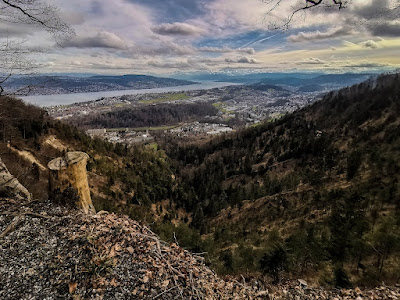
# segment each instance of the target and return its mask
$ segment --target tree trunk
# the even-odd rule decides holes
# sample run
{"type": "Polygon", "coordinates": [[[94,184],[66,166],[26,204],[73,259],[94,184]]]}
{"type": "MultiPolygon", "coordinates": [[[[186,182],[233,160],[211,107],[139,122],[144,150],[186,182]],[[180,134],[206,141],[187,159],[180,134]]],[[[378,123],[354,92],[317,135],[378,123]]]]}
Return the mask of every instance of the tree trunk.
{"type": "Polygon", "coordinates": [[[84,210],[85,213],[96,213],[92,203],[90,193],[87,176],[86,164],[89,157],[85,152],[67,152],[64,157],[60,157],[53,160],[48,163],[49,170],[49,195],[51,196],[61,192],[62,193],[69,188],[73,188],[77,193],[78,199],[75,204],[80,208],[84,210]]]}

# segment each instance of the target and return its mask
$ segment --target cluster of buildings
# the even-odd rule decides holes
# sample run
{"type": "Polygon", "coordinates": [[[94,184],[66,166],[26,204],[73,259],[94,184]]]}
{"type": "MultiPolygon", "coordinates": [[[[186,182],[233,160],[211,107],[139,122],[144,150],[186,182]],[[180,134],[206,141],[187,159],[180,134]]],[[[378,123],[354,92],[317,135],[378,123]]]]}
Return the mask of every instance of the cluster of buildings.
{"type": "Polygon", "coordinates": [[[76,103],[68,105],[64,105],[50,106],[46,108],[49,115],[56,119],[67,119],[69,118],[83,116],[96,113],[100,113],[110,111],[117,108],[121,108],[133,105],[130,101],[120,99],[120,97],[109,97],[107,98],[103,98],[93,101],[84,102],[76,103]]]}
{"type": "Polygon", "coordinates": [[[150,134],[148,130],[144,131],[137,131],[128,128],[124,129],[116,130],[110,130],[103,128],[105,129],[90,129],[85,132],[92,137],[96,137],[101,138],[113,143],[134,144],[138,144],[150,142],[154,140],[154,137],[150,134]]]}
{"type": "Polygon", "coordinates": [[[179,137],[184,137],[202,135],[216,135],[226,133],[233,131],[234,130],[230,127],[224,124],[212,124],[208,123],[192,122],[194,123],[189,123],[170,130],[168,132],[179,137]]]}
{"type": "MultiPolygon", "coordinates": [[[[50,115],[58,119],[78,117],[120,109],[131,108],[146,105],[154,105],[167,102],[171,104],[205,102],[211,103],[218,111],[215,115],[205,117],[202,121],[198,121],[186,124],[178,124],[172,129],[159,129],[164,132],[181,137],[204,135],[216,135],[229,132],[235,129],[225,124],[232,124],[231,119],[239,120],[240,124],[252,125],[268,119],[273,119],[301,108],[314,101],[319,93],[301,93],[288,90],[271,89],[265,90],[245,85],[240,86],[236,85],[206,90],[188,91],[184,93],[184,97],[175,97],[183,94],[175,92],[138,94],[113,97],[104,97],[98,100],[63,106],[53,106],[47,108],[50,115]]],[[[89,135],[100,137],[112,142],[127,143],[131,144],[149,142],[155,138],[148,131],[128,129],[93,129],[88,131],[89,135]]]]}
{"type": "Polygon", "coordinates": [[[228,93],[214,105],[220,110],[221,120],[236,117],[243,121],[249,125],[258,123],[264,120],[269,119],[274,115],[281,115],[292,112],[307,105],[315,100],[315,95],[302,93],[295,93],[281,92],[272,90],[264,91],[255,90],[246,86],[232,88],[236,91],[228,93]]]}

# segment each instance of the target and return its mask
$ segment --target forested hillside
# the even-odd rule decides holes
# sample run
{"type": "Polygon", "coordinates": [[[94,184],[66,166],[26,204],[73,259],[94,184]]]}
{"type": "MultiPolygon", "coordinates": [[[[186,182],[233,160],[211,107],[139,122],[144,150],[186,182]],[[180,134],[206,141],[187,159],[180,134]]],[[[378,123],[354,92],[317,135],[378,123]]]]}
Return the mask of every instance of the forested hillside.
{"type": "Polygon", "coordinates": [[[43,110],[6,97],[0,98],[0,155],[9,169],[33,194],[35,199],[47,199],[47,161],[69,150],[87,151],[91,158],[88,165],[90,187],[95,209],[119,212],[150,225],[165,241],[177,242],[182,246],[197,253],[204,253],[206,263],[221,274],[241,274],[248,278],[260,278],[266,274],[274,283],[286,278],[305,278],[315,283],[340,286],[361,285],[373,286],[383,281],[389,284],[399,282],[400,248],[399,153],[400,139],[400,75],[392,74],[326,95],[321,101],[278,120],[203,142],[184,143],[176,139],[166,139],[162,145],[147,145],[131,147],[90,138],[75,128],[49,118],[43,110]]]}
{"type": "MultiPolygon", "coordinates": [[[[67,151],[77,150],[86,152],[91,156],[88,163],[89,179],[93,202],[97,210],[119,211],[129,215],[135,219],[153,221],[152,211],[149,207],[154,202],[169,199],[174,192],[176,184],[169,160],[165,153],[148,146],[128,147],[121,144],[112,144],[97,138],[91,138],[73,126],[51,119],[44,110],[37,107],[25,104],[21,101],[10,97],[0,97],[0,156],[10,171],[33,195],[35,199],[47,199],[48,183],[48,177],[47,162],[67,151]],[[134,204],[136,209],[131,209],[134,204]]],[[[63,195],[67,197],[72,195],[63,195]]]]}
{"type": "Polygon", "coordinates": [[[185,122],[204,117],[208,115],[216,115],[218,111],[216,108],[209,103],[193,103],[191,104],[164,104],[145,106],[134,108],[125,109],[104,113],[81,117],[73,120],[73,124],[82,128],[110,128],[133,127],[141,127],[167,125],[176,124],[180,122],[185,122]]]}
{"type": "Polygon", "coordinates": [[[181,181],[180,188],[187,191],[186,198],[176,199],[180,205],[193,212],[193,225],[206,237],[213,237],[221,271],[229,273],[264,271],[278,282],[281,274],[296,276],[310,276],[322,283],[346,286],[352,283],[374,284],[380,281],[395,282],[399,280],[400,238],[400,203],[398,186],[400,159],[399,153],[400,139],[400,74],[382,75],[375,81],[370,81],[326,95],[321,101],[278,120],[216,139],[206,144],[176,144],[171,140],[165,143],[166,152],[173,159],[181,181]]]}

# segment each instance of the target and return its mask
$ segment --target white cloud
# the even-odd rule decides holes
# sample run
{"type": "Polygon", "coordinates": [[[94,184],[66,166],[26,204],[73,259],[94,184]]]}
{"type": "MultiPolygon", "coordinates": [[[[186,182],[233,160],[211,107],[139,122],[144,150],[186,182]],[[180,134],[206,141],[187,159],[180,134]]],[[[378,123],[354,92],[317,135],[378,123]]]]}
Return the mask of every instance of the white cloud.
{"type": "Polygon", "coordinates": [[[318,58],[312,57],[304,59],[297,63],[300,64],[306,64],[317,65],[324,64],[327,62],[318,58]]]}
{"type": "MultiPolygon", "coordinates": [[[[267,32],[271,22],[284,23],[296,5],[304,5],[304,0],[282,1],[281,5],[267,15],[269,7],[264,0],[196,0],[194,7],[202,7],[185,18],[155,8],[144,0],[109,0],[53,0],[56,6],[60,6],[64,19],[68,20],[76,30],[78,36],[69,42],[66,49],[54,49],[43,55],[42,62],[51,61],[53,70],[67,66],[75,67],[80,70],[93,69],[125,70],[134,66],[136,72],[161,71],[173,69],[197,70],[207,68],[214,70],[243,68],[254,69],[267,67],[316,69],[328,67],[330,63],[340,67],[353,65],[368,66],[367,62],[359,62],[365,59],[374,65],[389,62],[393,65],[400,65],[400,59],[396,53],[400,47],[395,38],[400,37],[399,11],[387,13],[388,4],[399,0],[354,0],[346,9],[340,10],[323,8],[297,14],[289,31],[267,32]],[[284,41],[284,35],[293,33],[284,41]],[[72,62],[81,62],[77,65],[68,65],[72,62]],[[385,41],[379,40],[378,36],[385,37],[385,41]],[[347,39],[348,43],[343,44],[342,38],[347,39]],[[268,39],[268,43],[261,43],[264,39],[268,39]]],[[[26,28],[11,27],[7,33],[0,24],[0,37],[10,35],[24,37],[26,28]]],[[[34,38],[29,37],[29,46],[51,43],[34,30],[34,38]]],[[[163,0],[179,8],[185,0],[163,0]]]]}
{"type": "Polygon", "coordinates": [[[200,47],[196,49],[201,52],[220,53],[240,53],[251,54],[255,54],[255,52],[254,48],[239,48],[235,49],[228,47],[200,47]]]}
{"type": "Polygon", "coordinates": [[[115,34],[110,32],[105,31],[101,31],[94,36],[79,36],[69,41],[64,44],[65,47],[86,48],[104,48],[123,49],[127,49],[126,43],[119,37],[115,34]]]}
{"type": "Polygon", "coordinates": [[[227,58],[226,57],[225,62],[232,63],[237,63],[252,64],[256,64],[259,62],[256,59],[247,57],[240,57],[238,58],[227,58]]]}
{"type": "Polygon", "coordinates": [[[142,55],[149,56],[159,55],[164,56],[181,56],[193,54],[195,53],[195,49],[192,46],[188,45],[179,44],[172,41],[166,40],[158,40],[151,44],[143,45],[138,45],[132,48],[132,51],[138,53],[142,55]]]}
{"type": "Polygon", "coordinates": [[[301,32],[295,35],[291,35],[286,39],[290,42],[296,43],[299,42],[311,41],[316,40],[331,39],[340,37],[350,35],[355,33],[354,30],[348,27],[339,27],[337,28],[332,28],[324,32],[322,32],[318,30],[317,31],[301,32]]]}
{"type": "Polygon", "coordinates": [[[196,35],[200,35],[205,33],[205,30],[193,25],[185,23],[176,22],[174,23],[166,23],[154,26],[151,29],[153,32],[162,35],[181,35],[185,36],[196,35]]]}
{"type": "Polygon", "coordinates": [[[219,35],[226,35],[234,33],[238,33],[252,29],[266,29],[266,24],[264,21],[265,14],[267,10],[266,6],[262,1],[252,0],[242,1],[244,0],[214,0],[216,1],[211,1],[204,5],[207,12],[203,18],[203,22],[205,22],[213,33],[219,35]]]}
{"type": "Polygon", "coordinates": [[[376,42],[372,40],[369,40],[359,43],[362,47],[367,48],[375,49],[380,48],[380,45],[376,42]]]}

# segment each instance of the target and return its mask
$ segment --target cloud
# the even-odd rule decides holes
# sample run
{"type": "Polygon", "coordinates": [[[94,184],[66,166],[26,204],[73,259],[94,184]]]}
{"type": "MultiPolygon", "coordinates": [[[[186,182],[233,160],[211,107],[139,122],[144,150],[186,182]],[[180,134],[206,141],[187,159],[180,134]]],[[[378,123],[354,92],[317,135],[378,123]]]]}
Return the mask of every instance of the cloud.
{"type": "Polygon", "coordinates": [[[360,5],[354,5],[350,11],[347,20],[350,25],[362,27],[369,31],[372,35],[377,36],[377,35],[381,36],[398,37],[400,34],[400,23],[398,20],[400,16],[400,8],[398,0],[381,0],[377,1],[369,1],[360,5]]]}
{"type": "Polygon", "coordinates": [[[158,56],[163,56],[167,57],[192,55],[196,53],[196,49],[190,45],[179,44],[169,40],[158,40],[156,39],[149,42],[138,43],[134,46],[129,48],[128,52],[131,58],[136,59],[141,59],[141,57],[158,56]]]}
{"type": "Polygon", "coordinates": [[[220,35],[238,34],[238,33],[256,29],[265,29],[266,27],[263,21],[265,17],[266,8],[265,4],[261,1],[226,0],[216,0],[212,1],[208,1],[204,6],[206,10],[206,13],[203,17],[203,21],[210,26],[210,30],[215,34],[220,35]]]}
{"type": "Polygon", "coordinates": [[[399,5],[398,0],[381,0],[377,1],[369,1],[362,5],[353,5],[350,12],[355,15],[364,19],[369,20],[383,19],[388,20],[394,20],[398,18],[398,12],[394,8],[399,5]]]}
{"type": "Polygon", "coordinates": [[[373,68],[381,68],[393,66],[391,64],[383,63],[377,63],[365,61],[362,61],[358,63],[344,65],[343,67],[350,68],[368,68],[366,69],[373,68]]]}
{"type": "Polygon", "coordinates": [[[366,48],[375,49],[380,48],[380,45],[376,42],[372,40],[367,40],[369,41],[366,41],[359,43],[362,47],[366,48]]]}
{"type": "Polygon", "coordinates": [[[354,32],[355,31],[348,27],[341,27],[337,28],[333,28],[328,30],[324,32],[319,31],[301,32],[295,35],[290,35],[287,39],[287,41],[295,43],[300,42],[311,41],[316,40],[331,39],[340,37],[353,34],[354,32]]]}
{"type": "Polygon", "coordinates": [[[115,34],[110,32],[105,31],[101,31],[94,36],[89,37],[79,36],[69,41],[64,44],[65,47],[84,48],[108,48],[124,50],[127,49],[126,43],[119,37],[115,34]]]}
{"type": "MultiPolygon", "coordinates": [[[[92,69],[97,72],[99,68],[124,71],[126,66],[132,67],[136,72],[166,72],[181,69],[190,70],[205,69],[216,71],[226,68],[251,70],[273,67],[280,69],[319,69],[328,70],[330,65],[339,68],[351,68],[382,67],[381,63],[390,63],[395,67],[400,65],[398,53],[400,46],[399,9],[395,11],[388,11],[391,5],[399,0],[354,0],[345,9],[340,10],[324,7],[297,14],[288,30],[271,32],[267,29],[275,20],[277,25],[285,22],[297,5],[304,5],[304,0],[284,1],[266,17],[269,7],[266,3],[279,1],[241,0],[89,0],[53,0],[55,5],[59,7],[63,18],[73,25],[79,35],[63,49],[52,49],[44,54],[42,60],[55,62],[53,69],[71,66],[81,70],[92,69]],[[68,63],[72,61],[81,63],[74,66],[68,63]],[[386,41],[380,41],[377,36],[382,36],[386,41]],[[343,39],[350,42],[343,45],[343,39]]],[[[26,35],[29,45],[41,46],[44,41],[52,45],[42,32],[32,29],[34,36],[26,35]]],[[[26,28],[15,28],[11,25],[8,34],[24,37],[26,28]]],[[[0,39],[4,29],[0,23],[0,39]]]]}
{"type": "Polygon", "coordinates": [[[251,55],[255,53],[255,49],[251,48],[234,49],[229,47],[201,47],[197,48],[193,46],[189,45],[179,44],[175,42],[168,40],[160,40],[155,43],[151,45],[141,46],[138,45],[132,48],[132,52],[148,56],[149,55],[177,55],[181,56],[186,55],[192,55],[200,53],[215,53],[224,54],[228,53],[247,54],[251,55]]]}
{"type": "Polygon", "coordinates": [[[205,67],[193,62],[187,61],[177,61],[165,62],[155,61],[151,61],[147,63],[149,66],[162,69],[181,69],[179,70],[186,69],[184,70],[193,69],[197,69],[199,70],[206,69],[205,67]]]}
{"type": "Polygon", "coordinates": [[[65,10],[64,12],[63,10],[62,16],[63,20],[65,20],[68,24],[73,25],[82,25],[85,21],[84,15],[80,13],[75,11],[69,10],[65,10]]]}
{"type": "Polygon", "coordinates": [[[17,37],[21,37],[26,36],[28,35],[30,30],[29,29],[28,27],[20,26],[8,26],[2,22],[0,22],[0,38],[17,37]]]}
{"type": "Polygon", "coordinates": [[[204,30],[198,27],[185,23],[176,22],[174,23],[166,23],[154,26],[151,29],[153,32],[162,35],[181,35],[185,36],[198,35],[204,34],[205,32],[204,30]]]}
{"type": "Polygon", "coordinates": [[[232,63],[237,63],[252,64],[256,64],[259,62],[256,59],[247,57],[241,57],[239,58],[227,58],[226,57],[225,62],[232,63]]]}
{"type": "MultiPolygon", "coordinates": [[[[0,18],[0,38],[27,38],[32,39],[34,34],[39,34],[44,31],[44,29],[39,27],[30,25],[31,24],[8,22],[0,18]]],[[[0,10],[1,12],[1,7],[0,10]]]]}
{"type": "Polygon", "coordinates": [[[169,41],[162,41],[160,47],[156,48],[151,51],[155,54],[164,54],[185,55],[192,54],[195,52],[193,48],[193,47],[185,45],[181,45],[177,43],[169,41]]]}
{"type": "Polygon", "coordinates": [[[389,21],[391,22],[383,21],[379,22],[376,22],[368,25],[368,28],[373,35],[376,35],[390,37],[396,37],[400,36],[400,22],[398,21],[393,21],[395,22],[389,21]]]}
{"type": "Polygon", "coordinates": [[[297,63],[299,64],[310,64],[312,65],[325,64],[326,62],[318,58],[311,57],[309,58],[304,59],[301,61],[297,63]]]}
{"type": "Polygon", "coordinates": [[[196,49],[201,52],[221,53],[240,53],[251,54],[255,54],[255,50],[252,48],[239,48],[235,49],[228,47],[200,47],[196,49]]]}

